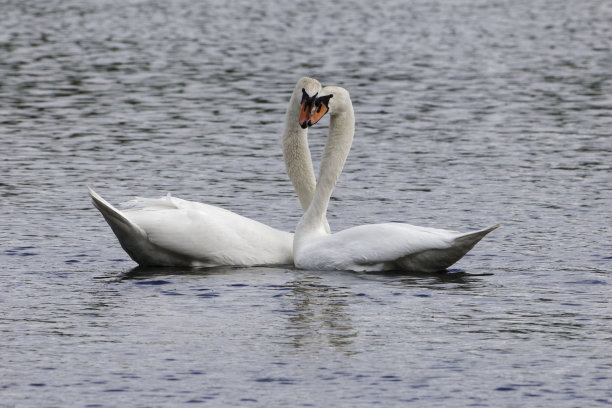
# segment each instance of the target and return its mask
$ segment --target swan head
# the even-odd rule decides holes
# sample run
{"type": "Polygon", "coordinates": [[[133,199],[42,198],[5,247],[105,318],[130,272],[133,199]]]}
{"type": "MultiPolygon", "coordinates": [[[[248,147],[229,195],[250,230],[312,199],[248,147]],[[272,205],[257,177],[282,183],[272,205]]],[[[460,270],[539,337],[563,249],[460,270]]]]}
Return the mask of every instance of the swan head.
{"type": "Polygon", "coordinates": [[[314,100],[314,110],[311,115],[308,126],[311,126],[315,124],[324,116],[328,113],[332,116],[342,113],[352,106],[349,93],[346,89],[336,86],[327,86],[322,89],[319,96],[314,100]]]}
{"type": "Polygon", "coordinates": [[[300,113],[299,116],[299,123],[302,129],[306,129],[310,120],[313,109],[318,93],[321,89],[321,85],[320,82],[313,78],[303,77],[297,83],[294,93],[299,92],[301,87],[300,113]]]}

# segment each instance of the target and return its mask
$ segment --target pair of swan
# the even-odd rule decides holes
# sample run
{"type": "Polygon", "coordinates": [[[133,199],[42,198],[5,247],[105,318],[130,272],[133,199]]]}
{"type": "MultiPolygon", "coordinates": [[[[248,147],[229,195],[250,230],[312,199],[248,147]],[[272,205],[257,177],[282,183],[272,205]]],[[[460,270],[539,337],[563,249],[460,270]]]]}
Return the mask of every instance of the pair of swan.
{"type": "Polygon", "coordinates": [[[300,269],[369,271],[398,270],[421,272],[434,272],[444,270],[459,260],[479,241],[498,225],[474,232],[464,233],[395,223],[364,225],[331,234],[326,217],[326,213],[331,195],[348,155],[354,134],[354,113],[348,91],[339,87],[321,87],[319,82],[310,78],[301,78],[296,85],[287,110],[283,138],[283,151],[288,175],[292,181],[304,212],[294,234],[281,231],[215,206],[168,197],[157,199],[136,199],[136,203],[145,208],[118,211],[90,188],[89,193],[94,203],[111,227],[125,251],[140,265],[189,266],[250,265],[274,265],[293,264],[300,269]],[[321,164],[318,183],[315,179],[307,138],[307,127],[316,124],[328,112],[330,116],[330,129],[321,164]]]}

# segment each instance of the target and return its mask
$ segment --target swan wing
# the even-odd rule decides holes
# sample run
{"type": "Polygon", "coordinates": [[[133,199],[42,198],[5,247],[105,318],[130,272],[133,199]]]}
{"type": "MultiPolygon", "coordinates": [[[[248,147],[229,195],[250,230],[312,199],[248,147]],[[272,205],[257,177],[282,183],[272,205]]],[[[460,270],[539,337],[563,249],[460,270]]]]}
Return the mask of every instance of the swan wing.
{"type": "Polygon", "coordinates": [[[358,263],[368,264],[392,261],[408,254],[415,253],[434,248],[439,249],[448,247],[450,241],[459,233],[451,231],[415,226],[409,224],[391,223],[365,225],[352,228],[343,231],[337,235],[337,239],[343,241],[345,246],[350,252],[354,260],[358,263]]]}
{"type": "Polygon", "coordinates": [[[292,263],[292,234],[286,233],[219,207],[175,198],[167,197],[158,202],[147,198],[147,205],[144,209],[124,211],[124,215],[146,232],[150,242],[159,247],[194,261],[192,263],[203,266],[226,265],[281,264],[292,263]]]}
{"type": "Polygon", "coordinates": [[[449,247],[451,240],[459,233],[452,231],[442,230],[397,223],[384,223],[359,226],[347,229],[334,234],[316,238],[311,243],[304,246],[297,261],[308,260],[308,268],[315,269],[375,270],[387,269],[392,267],[391,263],[400,258],[409,255],[432,249],[443,249],[449,247]]]}

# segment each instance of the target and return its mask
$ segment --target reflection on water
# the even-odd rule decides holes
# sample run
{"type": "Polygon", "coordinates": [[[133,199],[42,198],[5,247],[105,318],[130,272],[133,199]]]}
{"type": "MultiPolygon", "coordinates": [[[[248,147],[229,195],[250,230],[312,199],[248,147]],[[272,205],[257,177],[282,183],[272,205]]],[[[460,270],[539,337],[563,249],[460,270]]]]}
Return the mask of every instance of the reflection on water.
{"type": "Polygon", "coordinates": [[[480,290],[488,284],[485,277],[494,275],[491,273],[482,273],[478,274],[454,271],[452,272],[443,272],[432,274],[414,272],[410,273],[390,271],[370,273],[369,272],[356,274],[362,279],[400,288],[426,288],[432,290],[480,290]]]}
{"type": "MultiPolygon", "coordinates": [[[[309,275],[303,278],[290,282],[285,287],[289,290],[282,298],[283,309],[278,311],[286,315],[286,332],[292,346],[309,353],[315,353],[318,348],[332,347],[347,354],[351,354],[357,352],[350,347],[358,333],[353,325],[349,305],[349,301],[352,296],[348,288],[334,287],[323,284],[321,277],[309,275]]],[[[283,339],[281,343],[287,341],[283,339]]]]}
{"type": "Polygon", "coordinates": [[[115,279],[118,280],[147,279],[158,276],[179,275],[192,275],[196,276],[217,275],[227,275],[231,274],[235,271],[239,271],[246,268],[239,266],[222,266],[203,268],[179,267],[149,266],[137,266],[129,270],[118,275],[115,279]]]}

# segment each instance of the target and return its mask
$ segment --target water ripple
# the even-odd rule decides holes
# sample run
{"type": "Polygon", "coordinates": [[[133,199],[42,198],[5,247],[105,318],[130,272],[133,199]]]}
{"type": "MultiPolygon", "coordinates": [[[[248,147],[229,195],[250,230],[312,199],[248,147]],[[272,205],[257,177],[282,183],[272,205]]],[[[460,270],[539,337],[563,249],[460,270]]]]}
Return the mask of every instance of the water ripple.
{"type": "MultiPolygon", "coordinates": [[[[199,404],[273,406],[522,405],[587,406],[609,404],[610,334],[608,275],[612,271],[610,163],[612,7],[603,1],[559,2],[422,1],[404,2],[339,1],[299,9],[289,1],[96,1],[52,0],[41,2],[10,1],[0,2],[0,197],[3,205],[0,238],[3,359],[0,369],[3,402],[8,405],[97,406],[199,404]],[[294,230],[302,211],[284,169],[280,139],[287,99],[296,79],[304,74],[348,88],[355,106],[357,130],[351,153],[330,204],[329,221],[335,231],[358,224],[395,221],[459,230],[503,223],[446,275],[319,273],[283,268],[136,268],[87,198],[86,185],[95,186],[114,204],[139,196],[173,195],[222,206],[282,229],[294,230]]],[[[317,169],[326,138],[326,120],[308,133],[317,169]]]]}

